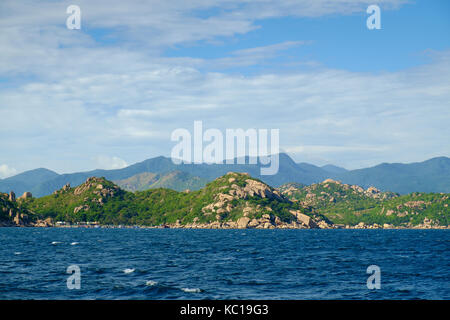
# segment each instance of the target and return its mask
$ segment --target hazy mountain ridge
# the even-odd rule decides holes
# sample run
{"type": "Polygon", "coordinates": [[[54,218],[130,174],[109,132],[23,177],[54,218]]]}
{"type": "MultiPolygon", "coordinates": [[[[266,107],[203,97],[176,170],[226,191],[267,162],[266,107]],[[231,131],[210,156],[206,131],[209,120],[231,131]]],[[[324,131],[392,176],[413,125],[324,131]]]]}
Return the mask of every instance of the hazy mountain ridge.
{"type": "MultiPolygon", "coordinates": [[[[108,170],[99,170],[61,175],[46,169],[38,169],[29,171],[0,181],[0,191],[5,192],[14,191],[18,194],[28,191],[32,192],[34,196],[38,197],[50,194],[68,183],[74,186],[81,184],[89,177],[95,176],[102,177],[112,181],[122,181],[144,173],[148,173],[165,177],[153,187],[161,186],[183,191],[187,185],[192,185],[189,189],[196,190],[203,187],[206,183],[231,171],[238,172],[246,172],[270,185],[277,187],[290,182],[302,183],[307,185],[320,182],[328,178],[339,180],[345,183],[361,186],[365,188],[373,186],[383,191],[390,191],[405,194],[413,192],[450,192],[450,158],[444,157],[435,158],[422,162],[407,164],[382,164],[369,168],[353,170],[348,170],[331,165],[320,167],[306,163],[295,163],[287,154],[280,154],[280,165],[278,173],[272,176],[260,176],[261,164],[187,164],[175,165],[170,159],[162,156],[150,159],[134,164],[122,169],[108,170]],[[175,176],[172,180],[168,177],[175,172],[183,172],[186,176],[179,179],[175,176]],[[193,177],[191,182],[189,177],[193,177]]],[[[130,186],[131,189],[141,190],[147,186],[130,186]]]]}
{"type": "Polygon", "coordinates": [[[128,191],[142,191],[155,188],[165,188],[172,189],[176,191],[183,191],[187,189],[192,190],[198,190],[205,186],[208,180],[195,176],[193,176],[185,172],[179,171],[174,171],[164,174],[158,174],[147,172],[138,174],[126,179],[113,181],[122,188],[128,191]]]}
{"type": "Polygon", "coordinates": [[[350,171],[346,169],[341,167],[330,164],[326,164],[328,165],[321,166],[321,170],[322,169],[328,172],[333,173],[338,173],[336,174],[343,173],[350,171]]]}

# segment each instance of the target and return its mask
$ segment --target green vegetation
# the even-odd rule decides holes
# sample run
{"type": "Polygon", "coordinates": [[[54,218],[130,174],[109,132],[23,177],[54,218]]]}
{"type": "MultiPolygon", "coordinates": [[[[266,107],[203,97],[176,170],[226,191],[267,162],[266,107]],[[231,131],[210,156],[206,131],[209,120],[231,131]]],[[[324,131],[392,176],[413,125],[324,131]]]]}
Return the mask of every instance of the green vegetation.
{"type": "Polygon", "coordinates": [[[10,209],[16,209],[16,208],[15,204],[7,199],[9,198],[8,194],[0,193],[0,221],[8,221],[10,220],[9,213],[10,209]]]}
{"type": "Polygon", "coordinates": [[[11,222],[15,216],[20,216],[21,221],[41,221],[50,218],[54,221],[79,222],[97,222],[101,224],[122,225],[140,225],[155,226],[169,224],[203,224],[236,222],[244,217],[263,225],[268,221],[273,225],[299,223],[301,214],[308,216],[318,223],[330,224],[355,225],[362,223],[369,225],[377,224],[410,227],[419,225],[448,226],[450,221],[450,194],[438,193],[413,193],[401,196],[391,192],[382,192],[372,187],[365,189],[355,185],[344,184],[328,179],[321,183],[308,186],[293,183],[284,185],[277,189],[272,188],[261,181],[241,173],[229,173],[208,183],[201,190],[181,192],[165,188],[158,188],[134,192],[126,191],[104,178],[89,178],[82,184],[76,187],[65,186],[52,194],[41,198],[24,197],[15,201],[10,201],[7,194],[0,193],[0,221],[11,222]]]}
{"type": "Polygon", "coordinates": [[[216,221],[235,221],[243,216],[244,209],[248,211],[248,216],[252,218],[260,218],[264,213],[279,217],[281,221],[290,222],[295,218],[288,210],[302,210],[306,212],[301,206],[282,197],[262,197],[256,193],[251,195],[252,189],[247,190],[251,194],[246,194],[247,181],[252,181],[269,194],[275,190],[256,179],[251,178],[247,175],[232,173],[219,178],[209,183],[201,190],[190,192],[180,192],[168,189],[160,188],[143,191],[129,192],[121,189],[113,183],[103,178],[90,178],[83,184],[75,188],[65,187],[51,195],[40,198],[27,199],[23,207],[35,213],[35,218],[42,219],[50,217],[55,221],[80,222],[94,221],[104,224],[152,225],[173,224],[178,221],[182,224],[195,222],[200,223],[208,223],[216,221]],[[231,196],[234,191],[237,195],[231,196]]]}
{"type": "Polygon", "coordinates": [[[431,221],[436,225],[443,225],[448,226],[450,222],[450,194],[438,193],[413,193],[401,196],[391,192],[381,192],[374,188],[363,189],[357,186],[352,186],[331,180],[327,180],[321,183],[302,187],[296,187],[292,185],[286,185],[281,188],[283,194],[291,200],[300,202],[304,205],[312,206],[317,212],[324,215],[336,224],[355,225],[362,222],[368,225],[379,224],[377,225],[390,224],[396,226],[404,226],[408,227],[421,224],[427,220],[431,221]]]}
{"type": "Polygon", "coordinates": [[[29,216],[32,215],[23,205],[23,200],[19,198],[20,199],[15,200],[15,194],[12,201],[10,195],[4,193],[0,193],[0,226],[9,225],[13,225],[17,222],[20,223],[29,222],[29,216]]]}

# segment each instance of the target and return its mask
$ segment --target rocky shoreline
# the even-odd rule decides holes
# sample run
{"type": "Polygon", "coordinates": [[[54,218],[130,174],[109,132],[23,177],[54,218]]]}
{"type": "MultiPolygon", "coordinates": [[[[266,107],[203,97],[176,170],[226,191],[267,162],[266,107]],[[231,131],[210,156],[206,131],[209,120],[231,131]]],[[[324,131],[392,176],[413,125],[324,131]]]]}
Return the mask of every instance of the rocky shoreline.
{"type": "Polygon", "coordinates": [[[406,227],[407,226],[379,225],[332,225],[324,226],[324,225],[311,228],[305,225],[294,222],[293,223],[267,224],[267,223],[255,225],[249,223],[245,226],[236,222],[226,222],[220,223],[216,221],[208,224],[199,224],[195,223],[187,224],[181,224],[177,223],[173,224],[166,224],[158,226],[134,225],[113,225],[85,224],[71,225],[67,224],[63,225],[57,225],[49,221],[39,220],[35,223],[21,224],[17,224],[9,222],[0,222],[0,227],[13,227],[36,228],[99,228],[116,229],[116,228],[137,229],[218,229],[232,230],[243,229],[312,229],[316,230],[321,229],[376,229],[407,230],[412,230],[416,229],[425,230],[437,229],[442,230],[450,229],[450,226],[440,226],[423,224],[419,225],[406,227]]]}

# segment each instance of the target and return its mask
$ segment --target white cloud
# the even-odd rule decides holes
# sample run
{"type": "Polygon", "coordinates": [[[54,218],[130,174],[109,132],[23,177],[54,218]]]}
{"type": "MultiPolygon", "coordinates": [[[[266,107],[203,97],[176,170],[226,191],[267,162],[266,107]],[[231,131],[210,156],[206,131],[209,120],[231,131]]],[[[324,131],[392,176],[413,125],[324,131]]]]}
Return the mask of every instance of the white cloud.
{"type": "Polygon", "coordinates": [[[102,156],[97,156],[95,159],[98,166],[99,166],[98,169],[120,169],[128,166],[128,164],[124,160],[120,158],[115,156],[111,157],[100,155],[102,156]]]}
{"type": "MultiPolygon", "coordinates": [[[[227,57],[218,59],[170,58],[161,56],[164,49],[201,40],[212,41],[224,36],[229,37],[255,30],[257,19],[286,16],[315,17],[330,14],[350,14],[363,11],[372,0],[262,1],[139,1],[77,1],[82,10],[82,31],[65,29],[65,4],[51,1],[0,1],[0,77],[17,79],[18,84],[0,88],[0,128],[2,135],[10,138],[0,140],[0,148],[9,152],[2,155],[2,162],[12,163],[21,170],[43,166],[62,172],[90,168],[92,159],[97,154],[125,155],[130,163],[152,156],[171,153],[170,132],[181,127],[191,129],[194,120],[203,120],[205,127],[226,128],[280,128],[281,146],[293,152],[297,159],[318,157],[351,168],[386,161],[413,161],[436,155],[448,155],[450,83],[450,52],[437,52],[429,64],[413,69],[378,74],[362,73],[325,68],[318,64],[307,70],[292,70],[247,76],[235,73],[212,72],[216,67],[247,66],[266,61],[285,50],[308,44],[304,41],[292,41],[231,52],[227,57]],[[97,28],[113,28],[112,36],[120,40],[118,45],[100,46],[85,31],[97,28]]],[[[126,166],[126,162],[117,157],[100,156],[94,162],[102,168],[117,168],[126,166]]],[[[383,6],[396,8],[406,1],[378,1],[383,6]]]]}
{"type": "Polygon", "coordinates": [[[2,179],[7,178],[11,176],[13,176],[17,174],[17,170],[5,164],[1,164],[0,167],[0,178],[2,179]]]}
{"type": "Polygon", "coordinates": [[[270,45],[238,50],[231,52],[231,56],[223,58],[213,59],[206,61],[202,61],[202,64],[207,66],[207,67],[216,69],[219,68],[236,67],[251,66],[260,63],[277,56],[282,51],[292,48],[310,44],[312,41],[287,41],[270,45]]]}
{"type": "MultiPolygon", "coordinates": [[[[108,154],[133,154],[133,163],[149,155],[170,154],[170,134],[172,130],[183,127],[192,130],[193,120],[203,120],[205,127],[224,128],[280,128],[281,146],[297,154],[297,158],[318,156],[351,168],[386,161],[415,161],[433,155],[446,155],[450,153],[446,139],[450,134],[447,124],[450,120],[449,108],[450,94],[450,52],[440,54],[431,64],[407,70],[378,74],[362,73],[322,68],[307,71],[249,76],[220,73],[202,73],[191,67],[173,66],[149,62],[142,71],[101,73],[91,76],[83,75],[62,79],[57,83],[43,81],[0,91],[0,126],[15,139],[14,149],[23,147],[23,153],[34,145],[60,150],[62,154],[71,151],[83,154],[97,152],[108,154]],[[293,146],[304,146],[303,149],[289,149],[293,146]]],[[[106,161],[102,167],[117,166],[106,161]]],[[[16,163],[17,159],[4,159],[16,163]]]]}
{"type": "MultiPolygon", "coordinates": [[[[158,57],[166,49],[181,44],[190,44],[199,41],[214,41],[218,38],[245,34],[260,27],[254,23],[259,19],[288,16],[305,17],[315,17],[333,14],[350,14],[364,11],[373,0],[273,0],[247,1],[233,0],[213,1],[207,0],[187,1],[183,0],[161,1],[149,1],[131,0],[127,1],[99,0],[94,1],[86,0],[76,1],[82,12],[82,30],[68,30],[65,25],[67,3],[56,3],[52,0],[37,1],[29,0],[20,1],[4,0],[0,3],[1,18],[0,23],[0,48],[0,73],[19,75],[36,73],[45,78],[74,74],[79,69],[92,73],[108,69],[112,63],[116,69],[128,70],[129,65],[117,64],[122,58],[132,62],[135,67],[142,65],[144,57],[158,57]],[[94,32],[98,28],[106,31],[105,37],[113,42],[119,40],[120,45],[106,48],[95,47],[96,41],[86,32],[94,32]]],[[[385,9],[398,8],[407,1],[402,0],[385,0],[376,2],[385,9]]],[[[276,46],[263,49],[265,54],[270,50],[280,50],[276,46]]],[[[261,49],[253,49],[252,55],[262,54],[261,49]]],[[[283,46],[295,44],[287,42],[283,46]]]]}

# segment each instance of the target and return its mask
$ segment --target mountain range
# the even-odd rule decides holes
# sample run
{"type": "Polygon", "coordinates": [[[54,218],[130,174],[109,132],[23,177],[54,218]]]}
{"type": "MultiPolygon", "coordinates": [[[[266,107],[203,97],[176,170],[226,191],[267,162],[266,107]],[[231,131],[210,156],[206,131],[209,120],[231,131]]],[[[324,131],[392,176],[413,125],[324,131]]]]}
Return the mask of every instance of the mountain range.
{"type": "Polygon", "coordinates": [[[437,157],[421,162],[407,164],[395,163],[383,163],[373,167],[354,170],[348,170],[333,165],[319,166],[306,163],[297,163],[286,154],[281,153],[279,160],[279,170],[277,174],[269,176],[260,176],[261,164],[174,164],[171,159],[163,156],[152,158],[121,169],[107,170],[97,170],[67,174],[60,174],[44,168],[27,171],[0,181],[0,192],[7,192],[13,191],[18,195],[30,191],[34,197],[41,197],[52,193],[67,184],[77,186],[81,184],[89,177],[103,177],[114,182],[126,190],[133,191],[163,187],[181,191],[186,189],[197,190],[203,187],[206,183],[226,174],[231,171],[238,172],[246,172],[264,182],[273,186],[278,187],[286,183],[300,183],[306,185],[317,183],[329,178],[353,185],[358,185],[364,188],[372,186],[384,191],[388,191],[404,194],[415,192],[450,192],[450,157],[437,157]]]}

